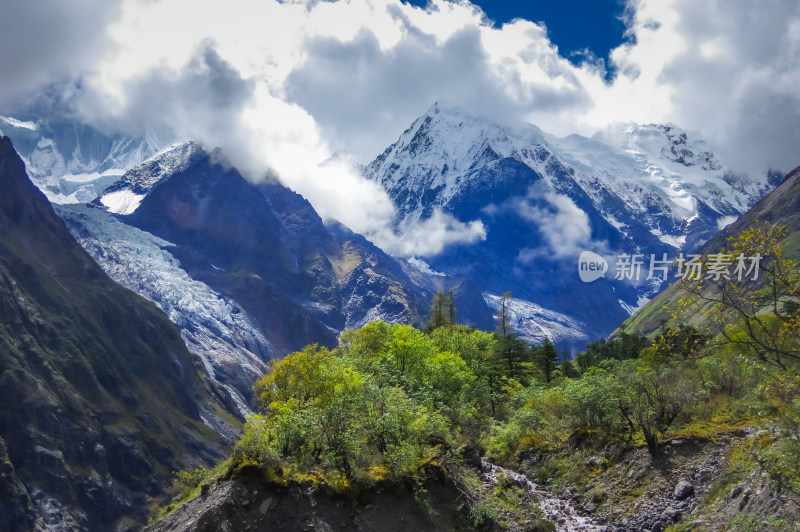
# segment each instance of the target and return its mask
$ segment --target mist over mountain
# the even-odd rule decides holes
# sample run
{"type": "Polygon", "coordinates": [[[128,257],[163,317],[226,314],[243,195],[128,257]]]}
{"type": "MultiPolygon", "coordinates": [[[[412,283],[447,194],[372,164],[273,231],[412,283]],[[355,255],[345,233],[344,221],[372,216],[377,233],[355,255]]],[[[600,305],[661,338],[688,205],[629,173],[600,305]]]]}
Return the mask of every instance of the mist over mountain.
{"type": "MultiPolygon", "coordinates": [[[[412,259],[403,268],[415,263],[428,289],[445,283],[430,272],[446,274],[464,286],[462,297],[470,301],[484,300],[485,305],[470,304],[462,319],[491,327],[488,317],[505,291],[511,291],[517,330],[526,340],[539,342],[547,336],[574,353],[592,339],[606,335],[664,285],[656,279],[644,279],[637,283],[615,281],[615,260],[622,253],[673,257],[679,252],[696,248],[750,207],[777,182],[779,175],[767,171],[755,176],[737,175],[720,160],[702,138],[672,125],[624,124],[604,129],[591,138],[574,135],[561,139],[530,125],[503,125],[445,102],[435,104],[363,171],[365,177],[385,189],[397,213],[386,230],[394,233],[388,240],[375,233],[368,238],[390,246],[385,251],[412,259]],[[588,249],[604,257],[611,264],[605,278],[586,285],[574,274],[579,253],[588,249]]],[[[149,211],[150,222],[134,212],[169,177],[197,163],[209,153],[197,143],[176,144],[138,166],[145,140],[131,138],[116,158],[129,166],[124,176],[106,187],[107,177],[96,178],[101,167],[96,164],[95,179],[81,193],[87,200],[102,189],[94,204],[112,213],[132,216],[126,221],[167,240],[187,237],[163,226],[154,226],[166,204],[149,211]]],[[[200,256],[236,253],[249,246],[284,248],[290,239],[308,239],[324,225],[316,214],[305,217],[310,225],[279,243],[270,241],[284,223],[265,219],[253,228],[269,237],[259,245],[253,238],[221,251],[203,247],[200,256]]],[[[313,297],[315,311],[324,325],[298,335],[330,344],[338,330],[359,320],[335,318],[313,297]]],[[[234,199],[214,205],[219,211],[265,209],[247,200],[234,199]]],[[[74,175],[39,182],[43,191],[67,190],[74,175]]],[[[394,315],[399,319],[423,320],[427,304],[419,302],[412,313],[394,315]]],[[[244,180],[213,184],[216,196],[226,188],[250,185],[244,180]]],[[[12,132],[22,137],[42,133],[19,125],[12,132]]],[[[278,279],[292,259],[275,259],[285,263],[268,273],[278,279]]],[[[299,346],[302,342],[279,342],[260,351],[281,351],[275,345],[299,346]]],[[[272,328],[265,338],[284,334],[263,323],[257,329],[272,328]]],[[[277,190],[273,182],[255,186],[265,190],[277,190]]],[[[288,202],[301,210],[313,209],[312,205],[288,202]]],[[[169,195],[186,194],[171,185],[169,195]]],[[[374,313],[393,320],[391,311],[374,313]]],[[[60,195],[56,201],[77,201],[60,195]]],[[[196,279],[203,275],[198,270],[189,276],[196,279]]],[[[193,185],[211,188],[211,182],[193,185]]],[[[191,260],[181,255],[179,263],[191,260]]]]}
{"type": "Polygon", "coordinates": [[[106,187],[115,181],[128,169],[155,154],[163,147],[164,142],[154,133],[143,136],[120,134],[106,134],[95,128],[68,117],[48,113],[31,120],[23,120],[0,116],[0,130],[14,142],[15,148],[24,162],[31,179],[52,203],[79,203],[90,202],[106,187]]]}
{"type": "Polygon", "coordinates": [[[714,155],[704,141],[671,125],[620,125],[587,138],[576,135],[559,139],[533,126],[504,126],[449,104],[437,103],[413,123],[391,147],[366,166],[365,175],[385,187],[399,211],[394,226],[400,234],[413,231],[416,225],[443,212],[462,222],[480,223],[487,235],[473,244],[455,244],[438,254],[421,257],[436,271],[470,277],[478,283],[491,305],[506,291],[513,291],[520,333],[529,340],[541,340],[545,335],[571,349],[581,349],[588,339],[608,335],[627,315],[659,290],[663,283],[643,279],[638,285],[614,280],[617,254],[669,255],[697,247],[750,207],[779,179],[768,171],[756,176],[737,176],[714,155]],[[591,250],[605,257],[611,265],[607,277],[590,284],[581,282],[577,274],[577,259],[582,250],[591,250]]]}

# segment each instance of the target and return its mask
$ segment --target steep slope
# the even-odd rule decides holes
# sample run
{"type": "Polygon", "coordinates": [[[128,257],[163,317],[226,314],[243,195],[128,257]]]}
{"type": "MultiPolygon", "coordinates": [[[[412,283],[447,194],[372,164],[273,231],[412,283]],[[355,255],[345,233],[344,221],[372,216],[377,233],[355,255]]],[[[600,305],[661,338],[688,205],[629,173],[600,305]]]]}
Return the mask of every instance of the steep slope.
{"type": "Polygon", "coordinates": [[[233,420],[203,377],[199,362],[187,352],[176,327],[152,304],[114,283],[73,239],[42,193],[27,178],[23,163],[6,136],[0,139],[0,288],[0,405],[0,456],[2,460],[0,520],[1,530],[131,530],[140,527],[145,515],[147,498],[159,493],[175,469],[212,460],[220,451],[220,431],[231,430],[221,417],[233,420]]]}
{"type": "Polygon", "coordinates": [[[93,203],[104,207],[110,212],[118,214],[131,214],[158,181],[171,174],[185,169],[190,165],[207,155],[206,149],[191,140],[184,143],[176,144],[126,171],[123,176],[103,190],[93,203]]]}
{"type": "Polygon", "coordinates": [[[253,324],[247,313],[233,302],[227,300],[203,283],[191,278],[169,252],[170,243],[123,223],[112,215],[97,208],[83,205],[56,205],[56,210],[76,239],[113,280],[156,303],[181,329],[181,334],[190,351],[200,357],[210,377],[224,387],[238,405],[242,414],[250,413],[246,402],[250,396],[253,382],[267,370],[263,361],[274,355],[275,349],[253,324]]]}
{"type": "Polygon", "coordinates": [[[43,193],[54,203],[75,203],[91,201],[102,190],[117,179],[128,169],[158,152],[165,143],[155,134],[139,137],[118,134],[110,135],[91,127],[60,116],[61,113],[50,110],[39,116],[50,116],[48,120],[18,120],[14,118],[0,116],[0,128],[13,142],[26,167],[30,178],[43,193]]]}
{"type": "MultiPolygon", "coordinates": [[[[547,335],[566,347],[581,348],[587,339],[605,336],[660,287],[659,281],[642,279],[640,283],[614,282],[615,258],[620,253],[673,254],[707,240],[727,221],[741,214],[771,187],[771,174],[747,178],[732,175],[700,139],[691,138],[674,126],[620,126],[589,139],[575,135],[560,140],[532,126],[503,126],[448,105],[435,104],[365,169],[365,176],[383,185],[398,208],[397,230],[401,234],[441,209],[463,222],[478,220],[486,227],[486,239],[473,244],[454,245],[438,255],[424,258],[434,270],[471,277],[482,288],[489,304],[507,290],[512,290],[518,309],[541,309],[530,315],[528,330],[547,335]],[[611,265],[607,277],[590,284],[580,282],[575,268],[580,251],[589,249],[605,257],[611,265]]],[[[525,336],[535,340],[535,334],[526,332],[525,336]]]]}
{"type": "Polygon", "coordinates": [[[756,220],[772,224],[785,225],[790,233],[800,232],[800,166],[787,175],[781,184],[757,203],[741,217],[718,233],[701,248],[701,252],[705,253],[712,252],[724,246],[729,238],[735,237],[747,228],[751,227],[756,220]]]}
{"type": "MultiPolygon", "coordinates": [[[[787,255],[794,260],[800,259],[800,167],[788,174],[781,184],[757,203],[736,221],[725,228],[695,252],[701,254],[717,253],[726,246],[729,238],[734,238],[750,227],[757,221],[772,224],[785,225],[789,234],[785,242],[787,246],[787,255]]],[[[624,323],[628,330],[642,334],[653,334],[663,323],[670,325],[673,321],[668,310],[677,308],[679,300],[685,295],[677,284],[667,288],[624,323]]]]}
{"type": "MultiPolygon", "coordinates": [[[[419,323],[425,319],[431,288],[417,286],[401,264],[356,234],[333,222],[326,226],[306,200],[278,183],[250,184],[234,168],[217,161],[221,154],[213,153],[192,161],[183,168],[156,181],[143,196],[139,207],[121,220],[172,244],[164,247],[191,278],[206,285],[246,313],[256,329],[269,341],[270,353],[259,353],[265,358],[284,354],[313,342],[333,346],[340,331],[377,319],[394,322],[419,323]]],[[[121,186],[118,190],[132,190],[121,186]]]]}

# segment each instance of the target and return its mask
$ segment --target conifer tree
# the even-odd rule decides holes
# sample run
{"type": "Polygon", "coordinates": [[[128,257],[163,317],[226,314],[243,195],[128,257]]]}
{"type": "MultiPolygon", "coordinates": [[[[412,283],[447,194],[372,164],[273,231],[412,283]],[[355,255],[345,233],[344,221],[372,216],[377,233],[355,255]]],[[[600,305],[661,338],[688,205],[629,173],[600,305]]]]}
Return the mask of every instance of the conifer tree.
{"type": "Polygon", "coordinates": [[[551,383],[553,375],[558,363],[558,351],[549,338],[546,338],[540,347],[535,348],[533,357],[537,366],[542,372],[545,378],[546,383],[551,383]]]}
{"type": "Polygon", "coordinates": [[[502,336],[506,336],[511,330],[511,318],[508,305],[508,302],[511,298],[511,292],[509,291],[501,296],[500,305],[495,316],[497,323],[497,327],[502,336]]]}
{"type": "Polygon", "coordinates": [[[455,325],[455,305],[454,294],[455,288],[451,288],[446,296],[441,290],[433,297],[431,305],[431,318],[426,327],[426,331],[430,332],[440,327],[455,325]]]}

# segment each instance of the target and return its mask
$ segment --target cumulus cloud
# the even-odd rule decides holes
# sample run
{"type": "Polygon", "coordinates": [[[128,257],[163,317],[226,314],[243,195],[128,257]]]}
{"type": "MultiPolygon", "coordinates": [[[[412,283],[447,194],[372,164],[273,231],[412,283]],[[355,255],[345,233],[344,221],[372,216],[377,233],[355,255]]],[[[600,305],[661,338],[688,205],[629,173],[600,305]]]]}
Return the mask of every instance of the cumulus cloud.
{"type": "Polygon", "coordinates": [[[694,2],[679,0],[650,1],[631,0],[629,30],[634,42],[614,50],[611,59],[620,69],[620,75],[606,91],[606,99],[612,111],[625,99],[638,108],[634,120],[669,121],[700,132],[741,172],[759,172],[769,167],[787,171],[800,164],[797,152],[800,135],[800,94],[797,90],[800,73],[800,4],[792,0],[777,0],[767,3],[756,3],[745,0],[694,2]],[[651,97],[652,109],[641,100],[651,97]]]}
{"type": "Polygon", "coordinates": [[[717,221],[717,227],[720,231],[737,220],[739,218],[736,216],[721,216],[717,221]]]}
{"type": "MultiPolygon", "coordinates": [[[[609,54],[613,75],[590,56],[578,66],[561,56],[542,25],[520,19],[495,27],[476,6],[464,1],[432,0],[425,9],[392,0],[313,1],[233,0],[224,3],[187,0],[124,0],[117,2],[44,0],[6,5],[0,23],[0,43],[7,52],[0,59],[0,113],[11,114],[23,95],[56,86],[69,88],[62,96],[83,120],[118,131],[171,130],[176,137],[190,137],[223,150],[252,180],[272,172],[311,201],[322,216],[338,219],[398,253],[425,255],[445,244],[482,237],[479,227],[438,215],[406,242],[398,242],[389,229],[395,209],[383,190],[361,178],[357,166],[331,157],[339,149],[349,150],[360,163],[369,163],[435,100],[443,99],[500,121],[522,118],[555,135],[590,134],[614,121],[671,122],[701,133],[742,171],[788,170],[797,165],[800,126],[800,5],[794,0],[753,3],[746,0],[695,2],[684,0],[628,0],[626,10],[627,42],[609,54]],[[412,252],[407,242],[422,246],[412,252]]],[[[570,206],[555,197],[553,210],[541,213],[543,226],[554,228],[569,216],[570,206]]],[[[579,224],[551,241],[555,251],[563,242],[579,242],[585,233],[579,224]]]]}
{"type": "Polygon", "coordinates": [[[375,240],[383,243],[382,247],[390,253],[400,256],[411,257],[415,255],[426,256],[433,256],[439,254],[448,245],[460,243],[472,243],[486,239],[486,230],[481,220],[476,220],[466,223],[457,220],[450,214],[435,208],[432,215],[407,229],[401,234],[397,234],[389,225],[381,229],[368,231],[367,235],[372,235],[375,240]]]}
{"type": "MultiPolygon", "coordinates": [[[[525,219],[535,225],[545,241],[554,259],[574,258],[589,245],[591,238],[591,228],[588,215],[573,202],[569,197],[550,191],[532,190],[529,194],[529,198],[541,200],[534,203],[528,199],[517,199],[514,208],[517,213],[525,219]]],[[[542,250],[522,250],[519,260],[526,262],[533,261],[542,250]]]]}
{"type": "Polygon", "coordinates": [[[376,34],[365,28],[350,41],[344,42],[332,38],[316,39],[309,42],[307,61],[289,76],[286,84],[287,98],[307,108],[330,137],[367,162],[396,140],[397,135],[435,101],[445,99],[477,114],[491,117],[501,122],[536,112],[543,117],[578,112],[590,103],[578,80],[572,73],[572,66],[551,47],[542,28],[532,23],[520,20],[501,30],[485,27],[477,19],[439,40],[417,29],[389,48],[383,50],[376,34]]]}

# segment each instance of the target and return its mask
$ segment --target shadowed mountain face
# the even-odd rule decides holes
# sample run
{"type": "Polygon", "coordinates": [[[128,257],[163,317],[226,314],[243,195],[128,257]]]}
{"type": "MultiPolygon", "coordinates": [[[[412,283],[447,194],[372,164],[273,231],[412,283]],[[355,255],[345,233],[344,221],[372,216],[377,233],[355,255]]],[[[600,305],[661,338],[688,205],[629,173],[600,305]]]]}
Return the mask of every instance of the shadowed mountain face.
{"type": "Polygon", "coordinates": [[[195,358],[188,353],[176,327],[154,305],[114,283],[75,241],[43,195],[27,178],[23,164],[6,136],[0,140],[0,361],[0,530],[26,530],[39,527],[55,530],[123,530],[140,528],[146,513],[146,497],[158,494],[175,470],[193,463],[207,463],[221,451],[219,430],[231,429],[219,416],[231,419],[215,397],[216,391],[202,378],[195,358]]]}
{"type": "Polygon", "coordinates": [[[433,286],[415,284],[403,264],[385,254],[362,237],[334,222],[326,226],[311,206],[303,197],[276,183],[250,184],[236,170],[215,161],[212,154],[161,180],[149,191],[132,214],[123,217],[124,221],[171,243],[169,251],[191,277],[204,283],[241,307],[273,346],[273,357],[298,349],[312,342],[332,346],[343,329],[359,327],[372,320],[420,324],[424,320],[433,286]]]}

